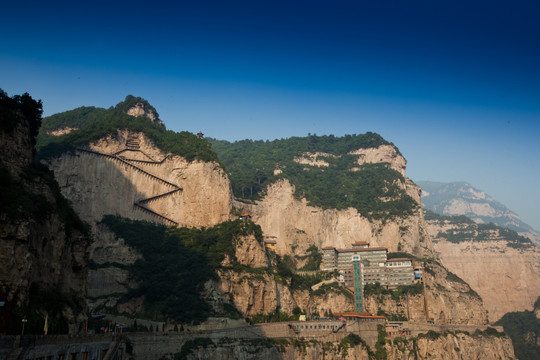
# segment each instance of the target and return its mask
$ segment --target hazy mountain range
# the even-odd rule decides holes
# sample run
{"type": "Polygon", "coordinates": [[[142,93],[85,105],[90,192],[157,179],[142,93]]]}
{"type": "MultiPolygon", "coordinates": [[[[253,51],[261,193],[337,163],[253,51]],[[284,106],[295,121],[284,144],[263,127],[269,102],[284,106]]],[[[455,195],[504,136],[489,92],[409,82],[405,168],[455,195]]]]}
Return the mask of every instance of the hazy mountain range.
{"type": "Polygon", "coordinates": [[[539,232],[521,220],[518,215],[494,199],[483,191],[476,188],[465,182],[452,182],[448,183],[428,181],[416,181],[422,190],[422,202],[424,207],[429,210],[445,215],[464,215],[479,223],[487,223],[491,222],[515,231],[529,238],[536,243],[540,245],[540,236],[539,232]]]}

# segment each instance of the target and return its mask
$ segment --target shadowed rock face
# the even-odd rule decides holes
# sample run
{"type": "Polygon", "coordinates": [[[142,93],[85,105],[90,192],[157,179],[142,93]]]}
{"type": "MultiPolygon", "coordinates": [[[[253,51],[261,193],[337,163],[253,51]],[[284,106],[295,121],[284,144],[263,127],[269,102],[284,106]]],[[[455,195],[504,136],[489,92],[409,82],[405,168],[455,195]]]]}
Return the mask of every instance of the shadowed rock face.
{"type": "Polygon", "coordinates": [[[72,305],[60,304],[62,315],[70,322],[68,331],[75,333],[87,308],[81,300],[86,292],[89,241],[79,228],[73,228],[59,212],[61,198],[55,193],[55,184],[51,183],[48,173],[43,169],[31,166],[33,149],[28,119],[20,115],[13,129],[6,131],[0,127],[0,169],[3,173],[2,191],[4,196],[1,201],[11,200],[7,211],[0,214],[0,299],[6,303],[0,313],[0,333],[10,332],[14,330],[13,321],[21,322],[19,317],[9,320],[8,317],[17,313],[17,307],[28,305],[31,288],[44,292],[51,292],[68,297],[72,305]],[[16,191],[17,199],[11,199],[8,193],[16,191]],[[21,211],[22,215],[14,215],[17,211],[21,211]],[[41,212],[35,213],[38,208],[41,212]]]}

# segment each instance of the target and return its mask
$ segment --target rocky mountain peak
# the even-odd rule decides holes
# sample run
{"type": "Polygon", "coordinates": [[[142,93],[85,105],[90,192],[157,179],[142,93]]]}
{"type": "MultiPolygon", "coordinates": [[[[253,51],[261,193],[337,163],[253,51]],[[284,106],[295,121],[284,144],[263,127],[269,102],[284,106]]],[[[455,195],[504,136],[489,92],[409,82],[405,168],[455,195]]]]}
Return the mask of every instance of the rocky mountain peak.
{"type": "Polygon", "coordinates": [[[146,100],[140,97],[135,97],[129,94],[124,101],[115,106],[116,108],[124,112],[129,115],[137,117],[142,116],[146,117],[152,121],[163,125],[163,122],[159,118],[159,116],[155,108],[146,100]]]}
{"type": "Polygon", "coordinates": [[[427,209],[440,214],[453,216],[458,215],[464,215],[470,218],[479,224],[492,222],[497,225],[508,228],[517,232],[521,235],[527,237],[537,244],[540,244],[540,236],[537,231],[521,220],[519,216],[504,205],[498,202],[483,191],[473,187],[471,184],[464,182],[453,182],[447,183],[428,181],[416,181],[422,190],[422,200],[423,206],[427,209]]]}

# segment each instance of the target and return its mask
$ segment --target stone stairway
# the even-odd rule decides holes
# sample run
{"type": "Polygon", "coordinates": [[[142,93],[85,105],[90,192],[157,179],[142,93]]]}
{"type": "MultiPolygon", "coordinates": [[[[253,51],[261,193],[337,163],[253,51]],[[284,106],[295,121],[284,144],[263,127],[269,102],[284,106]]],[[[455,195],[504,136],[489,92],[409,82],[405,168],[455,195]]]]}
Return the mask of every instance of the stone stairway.
{"type": "Polygon", "coordinates": [[[127,139],[126,142],[126,147],[129,149],[140,149],[140,144],[138,138],[135,134],[129,134],[127,139]]]}

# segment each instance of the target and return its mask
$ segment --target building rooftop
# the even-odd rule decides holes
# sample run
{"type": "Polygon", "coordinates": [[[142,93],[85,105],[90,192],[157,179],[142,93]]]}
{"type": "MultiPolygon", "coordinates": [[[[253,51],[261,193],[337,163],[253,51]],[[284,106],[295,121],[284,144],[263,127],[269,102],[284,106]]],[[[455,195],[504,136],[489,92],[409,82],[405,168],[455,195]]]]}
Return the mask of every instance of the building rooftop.
{"type": "Polygon", "coordinates": [[[387,262],[393,262],[408,261],[412,262],[412,259],[406,258],[391,258],[393,259],[388,259],[387,262]]]}
{"type": "Polygon", "coordinates": [[[375,247],[371,248],[365,248],[347,249],[337,249],[338,252],[366,252],[383,251],[388,251],[387,248],[381,247],[375,247]]]}
{"type": "Polygon", "coordinates": [[[361,246],[365,245],[369,246],[369,242],[361,241],[355,241],[357,242],[353,242],[352,245],[355,246],[361,246]]]}
{"type": "Polygon", "coordinates": [[[381,319],[386,319],[384,318],[386,317],[382,316],[373,315],[367,312],[344,312],[342,313],[334,313],[335,318],[336,317],[343,317],[362,318],[381,319]]]}

